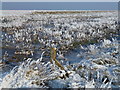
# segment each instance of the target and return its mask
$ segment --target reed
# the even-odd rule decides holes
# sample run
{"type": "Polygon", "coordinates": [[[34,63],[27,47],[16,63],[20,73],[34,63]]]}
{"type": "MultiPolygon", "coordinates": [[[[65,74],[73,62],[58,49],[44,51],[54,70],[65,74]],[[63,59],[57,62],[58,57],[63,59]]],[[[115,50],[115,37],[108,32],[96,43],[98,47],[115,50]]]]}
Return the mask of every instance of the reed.
{"type": "Polygon", "coordinates": [[[54,60],[55,62],[55,64],[59,67],[60,67],[61,70],[66,70],[64,68],[56,58],[56,48],[51,48],[50,54],[51,52],[51,60],[50,61],[52,64],[54,60]]]}

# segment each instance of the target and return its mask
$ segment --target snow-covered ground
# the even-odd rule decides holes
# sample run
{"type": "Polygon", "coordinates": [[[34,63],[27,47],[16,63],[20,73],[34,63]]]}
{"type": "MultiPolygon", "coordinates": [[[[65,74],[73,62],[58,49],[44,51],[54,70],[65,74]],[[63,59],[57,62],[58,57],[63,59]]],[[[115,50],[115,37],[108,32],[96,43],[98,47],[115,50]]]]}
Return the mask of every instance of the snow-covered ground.
{"type": "Polygon", "coordinates": [[[0,16],[22,16],[28,14],[29,14],[33,11],[27,10],[0,10],[0,14],[1,12],[0,16]]]}
{"type": "Polygon", "coordinates": [[[119,66],[119,62],[118,58],[119,54],[118,48],[119,48],[117,28],[117,21],[118,17],[117,15],[117,11],[12,11],[6,12],[8,11],[3,11],[5,15],[1,17],[2,24],[0,24],[2,28],[2,34],[0,38],[2,38],[2,48],[3,52],[2,54],[3,58],[1,59],[0,66],[1,70],[0,83],[0,88],[26,88],[30,87],[30,88],[34,87],[39,88],[50,88],[48,87],[57,88],[113,88],[119,87],[118,77],[120,74],[119,66]],[[61,70],[55,63],[50,63],[50,47],[57,48],[57,58],[60,63],[64,66],[65,70],[61,70]],[[23,54],[17,55],[15,54],[19,52],[23,54]],[[12,67],[7,70],[8,66],[12,67]],[[7,71],[3,72],[4,68],[7,71]]]}

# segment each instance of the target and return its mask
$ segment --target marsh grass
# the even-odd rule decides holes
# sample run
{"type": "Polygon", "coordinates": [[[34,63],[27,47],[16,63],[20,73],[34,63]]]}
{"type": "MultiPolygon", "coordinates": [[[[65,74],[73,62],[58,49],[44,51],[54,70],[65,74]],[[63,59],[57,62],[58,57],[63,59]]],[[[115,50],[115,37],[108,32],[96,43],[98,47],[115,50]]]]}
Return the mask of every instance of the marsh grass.
{"type": "MultiPolygon", "coordinates": [[[[115,44],[109,40],[104,40],[104,41],[100,46],[96,43],[102,43],[98,41],[100,41],[106,38],[113,37],[111,34],[116,34],[116,29],[114,28],[115,26],[113,21],[111,25],[109,21],[113,20],[116,21],[116,16],[115,16],[111,13],[115,11],[36,11],[29,14],[31,15],[20,16],[20,18],[25,19],[25,22],[17,26],[18,25],[13,26],[11,22],[9,28],[6,24],[6,26],[3,25],[3,30],[5,33],[4,41],[4,45],[2,49],[6,49],[10,50],[10,48],[15,48],[11,43],[14,39],[13,45],[17,46],[17,48],[24,51],[25,50],[35,50],[41,57],[36,59],[32,58],[26,57],[25,61],[23,61],[24,55],[19,55],[19,54],[11,59],[12,61],[10,62],[18,61],[16,62],[22,61],[20,65],[12,69],[9,74],[5,76],[2,82],[1,86],[4,87],[17,87],[15,88],[22,87],[33,87],[35,84],[35,87],[44,87],[46,82],[48,87],[51,87],[60,86],[60,84],[65,84],[62,86],[75,88],[94,86],[98,88],[99,87],[104,87],[108,88],[108,86],[106,85],[112,86],[110,80],[111,82],[114,77],[114,82],[117,75],[116,74],[116,73],[119,73],[119,68],[118,70],[116,64],[117,60],[117,54],[113,54],[114,58],[111,53],[115,51],[111,49],[112,47],[116,48],[118,44],[115,44]],[[79,55],[77,60],[80,62],[69,63],[70,61],[58,59],[57,61],[57,55],[60,55],[59,54],[64,56],[62,52],[68,52],[78,48],[80,48],[80,45],[84,51],[79,53],[79,49],[77,53],[79,55]],[[51,42],[51,36],[54,43],[52,43],[52,44],[56,45],[57,49],[55,48],[50,48],[51,42]],[[113,15],[113,18],[108,19],[108,15],[113,15]],[[47,82],[52,81],[54,85],[52,86],[47,82]],[[105,52],[104,53],[104,49],[110,50],[111,51],[105,52]],[[9,35],[11,35],[14,34],[12,40],[9,35]],[[41,56],[41,52],[44,52],[45,51],[44,55],[42,54],[41,56]],[[98,21],[92,20],[93,19],[98,19],[98,21]],[[104,12],[104,16],[100,15],[101,13],[103,14],[104,12]],[[116,72],[114,75],[110,73],[114,73],[114,71],[116,72]],[[103,57],[100,60],[99,57],[103,57]],[[112,28],[110,31],[109,27],[112,28]],[[112,12],[110,13],[105,13],[107,12],[112,12]],[[90,47],[91,43],[93,45],[90,47]],[[104,25],[108,25],[108,27],[106,26],[104,25]],[[39,33],[38,35],[35,33],[39,33]],[[116,46],[112,46],[112,45],[116,45],[116,46]],[[47,59],[44,57],[48,57],[47,59]],[[91,82],[94,81],[95,83],[91,82]],[[103,23],[106,22],[106,24],[103,23]],[[68,32],[71,31],[71,33],[68,32]],[[99,21],[100,18],[100,23],[99,21]],[[105,59],[108,58],[107,60],[105,59]],[[53,81],[55,80],[56,82],[53,81]]],[[[74,57],[77,55],[71,54],[72,58],[75,61],[74,57]]],[[[13,22],[15,17],[12,18],[13,22]]],[[[7,21],[6,19],[4,23],[8,22],[7,21]]],[[[18,18],[17,17],[19,23],[19,16],[18,18]]],[[[8,18],[9,21],[9,17],[5,17],[8,18]]]]}
{"type": "Polygon", "coordinates": [[[58,62],[57,58],[56,60],[56,49],[55,48],[51,48],[51,52],[50,50],[51,54],[51,58],[50,62],[53,63],[53,60],[57,66],[61,68],[61,70],[65,70],[64,67],[59,63],[61,62],[58,62]]]}
{"type": "Polygon", "coordinates": [[[68,14],[81,13],[92,13],[90,12],[94,13],[105,12],[115,12],[113,11],[36,11],[31,14],[68,14]]]}

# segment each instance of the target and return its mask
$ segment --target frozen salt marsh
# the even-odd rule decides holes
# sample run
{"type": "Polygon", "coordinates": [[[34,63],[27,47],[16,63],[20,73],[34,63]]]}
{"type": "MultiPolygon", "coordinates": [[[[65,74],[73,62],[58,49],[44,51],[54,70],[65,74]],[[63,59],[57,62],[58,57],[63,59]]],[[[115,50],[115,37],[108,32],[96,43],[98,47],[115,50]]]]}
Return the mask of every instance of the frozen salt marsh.
{"type": "Polygon", "coordinates": [[[120,73],[119,67],[120,68],[118,59],[119,53],[118,49],[119,45],[119,39],[117,25],[117,21],[118,17],[117,15],[117,11],[15,11],[9,11],[7,15],[3,15],[1,18],[2,24],[1,23],[2,30],[2,34],[0,38],[2,39],[2,47],[0,48],[2,51],[2,56],[0,64],[1,73],[0,86],[2,88],[26,88],[30,87],[43,88],[90,88],[116,88],[120,86],[118,81],[118,77],[120,73]],[[56,59],[61,63],[65,70],[61,70],[54,62],[52,64],[50,61],[50,48],[53,47],[57,49],[57,55],[56,59]]]}

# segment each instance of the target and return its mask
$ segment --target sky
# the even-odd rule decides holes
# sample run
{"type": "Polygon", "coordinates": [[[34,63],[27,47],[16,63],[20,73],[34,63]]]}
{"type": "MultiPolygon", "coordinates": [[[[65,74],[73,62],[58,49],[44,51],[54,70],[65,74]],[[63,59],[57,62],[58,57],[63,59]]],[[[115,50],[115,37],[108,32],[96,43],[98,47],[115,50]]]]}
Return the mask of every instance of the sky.
{"type": "Polygon", "coordinates": [[[119,2],[119,0],[0,0],[3,2],[119,2]]]}
{"type": "Polygon", "coordinates": [[[118,10],[118,3],[116,2],[3,2],[2,5],[2,10],[118,10]]]}
{"type": "Polygon", "coordinates": [[[1,0],[2,4],[2,9],[5,10],[117,10],[118,8],[118,4],[119,0],[1,0]]]}

